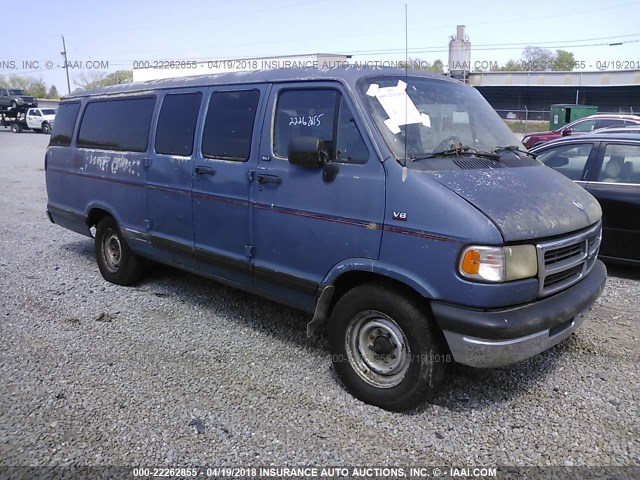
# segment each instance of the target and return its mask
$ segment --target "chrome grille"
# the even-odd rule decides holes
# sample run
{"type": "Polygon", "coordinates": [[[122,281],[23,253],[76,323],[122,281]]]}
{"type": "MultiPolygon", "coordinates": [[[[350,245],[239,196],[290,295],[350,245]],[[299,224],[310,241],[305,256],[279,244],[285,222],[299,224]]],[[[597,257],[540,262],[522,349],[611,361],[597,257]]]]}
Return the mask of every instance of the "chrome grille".
{"type": "Polygon", "coordinates": [[[540,243],[536,245],[538,257],[539,296],[547,296],[564,289],[576,283],[589,272],[595,263],[601,242],[602,233],[601,222],[584,231],[556,240],[540,243]]]}

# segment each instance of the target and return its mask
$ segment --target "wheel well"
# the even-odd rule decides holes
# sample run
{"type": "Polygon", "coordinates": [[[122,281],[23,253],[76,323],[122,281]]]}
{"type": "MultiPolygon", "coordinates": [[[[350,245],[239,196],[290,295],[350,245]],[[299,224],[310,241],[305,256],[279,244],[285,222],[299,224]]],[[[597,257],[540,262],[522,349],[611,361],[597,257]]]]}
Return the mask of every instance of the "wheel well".
{"type": "Polygon", "coordinates": [[[110,213],[105,210],[99,208],[91,209],[87,217],[87,226],[90,228],[97,225],[103,217],[110,216],[110,213]]]}
{"type": "Polygon", "coordinates": [[[367,283],[373,283],[384,284],[411,297],[420,302],[426,302],[425,297],[411,287],[397,280],[374,272],[356,271],[349,271],[337,278],[333,285],[335,290],[331,300],[330,306],[327,313],[330,315],[337,301],[348,291],[357,286],[367,283]]]}

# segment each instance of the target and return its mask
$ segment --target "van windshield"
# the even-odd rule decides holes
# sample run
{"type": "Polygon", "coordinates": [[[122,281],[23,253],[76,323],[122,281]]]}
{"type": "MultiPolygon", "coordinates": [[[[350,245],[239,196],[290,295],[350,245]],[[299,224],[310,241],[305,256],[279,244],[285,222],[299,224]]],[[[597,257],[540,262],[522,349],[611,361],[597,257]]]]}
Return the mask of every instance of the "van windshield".
{"type": "Polygon", "coordinates": [[[492,152],[495,147],[515,145],[522,148],[521,143],[476,89],[452,81],[408,76],[381,76],[364,78],[357,82],[361,95],[375,123],[397,160],[409,161],[429,156],[461,145],[472,150],[492,152]]]}

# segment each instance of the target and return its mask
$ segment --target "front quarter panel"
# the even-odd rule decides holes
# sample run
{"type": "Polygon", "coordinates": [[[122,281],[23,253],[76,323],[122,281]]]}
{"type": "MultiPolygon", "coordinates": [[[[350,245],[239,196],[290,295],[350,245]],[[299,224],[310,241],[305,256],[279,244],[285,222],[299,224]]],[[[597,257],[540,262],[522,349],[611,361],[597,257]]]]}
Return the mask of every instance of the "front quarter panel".
{"type": "Polygon", "coordinates": [[[387,199],[380,259],[385,268],[401,270],[404,276],[421,285],[420,293],[429,298],[475,307],[493,308],[531,301],[536,297],[538,282],[535,278],[500,284],[486,284],[465,280],[456,272],[461,249],[467,244],[502,245],[504,240],[494,223],[472,205],[433,179],[430,173],[407,169],[403,175],[402,168],[396,161],[387,161],[385,165],[387,172],[387,199]]]}

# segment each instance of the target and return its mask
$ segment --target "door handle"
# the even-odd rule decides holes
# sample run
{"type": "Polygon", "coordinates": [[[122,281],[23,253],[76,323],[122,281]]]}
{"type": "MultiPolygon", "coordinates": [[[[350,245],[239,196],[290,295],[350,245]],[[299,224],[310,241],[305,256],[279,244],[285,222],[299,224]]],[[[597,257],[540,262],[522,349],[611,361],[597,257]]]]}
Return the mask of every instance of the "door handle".
{"type": "Polygon", "coordinates": [[[274,175],[269,175],[259,174],[258,177],[258,183],[263,184],[271,183],[274,184],[280,184],[282,183],[282,179],[278,176],[274,175]]]}
{"type": "Polygon", "coordinates": [[[196,166],[195,169],[195,173],[198,175],[215,175],[216,171],[212,168],[204,166],[196,166]]]}

